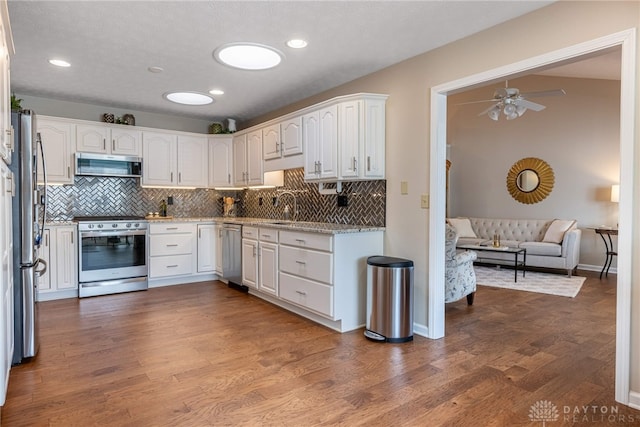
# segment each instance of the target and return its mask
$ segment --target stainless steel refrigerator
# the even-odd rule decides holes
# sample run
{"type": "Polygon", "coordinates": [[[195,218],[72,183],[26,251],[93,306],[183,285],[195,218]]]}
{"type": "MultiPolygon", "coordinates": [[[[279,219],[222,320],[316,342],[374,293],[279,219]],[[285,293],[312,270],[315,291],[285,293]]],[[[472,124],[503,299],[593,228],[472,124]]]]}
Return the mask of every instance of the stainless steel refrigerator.
{"type": "Polygon", "coordinates": [[[37,256],[43,233],[46,213],[46,174],[42,144],[36,129],[36,116],[33,111],[25,110],[12,113],[12,124],[14,132],[14,152],[10,168],[15,176],[15,195],[12,206],[13,229],[14,289],[14,347],[13,364],[18,364],[36,355],[38,347],[37,277],[46,271],[46,262],[37,256]],[[42,185],[38,185],[38,175],[41,177],[42,185]]]}

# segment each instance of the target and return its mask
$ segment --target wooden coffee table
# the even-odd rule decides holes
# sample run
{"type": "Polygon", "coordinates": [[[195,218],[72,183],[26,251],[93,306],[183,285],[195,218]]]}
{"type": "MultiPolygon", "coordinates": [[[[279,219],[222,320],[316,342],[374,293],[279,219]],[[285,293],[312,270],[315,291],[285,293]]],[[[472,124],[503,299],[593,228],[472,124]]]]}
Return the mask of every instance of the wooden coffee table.
{"type": "MultiPolygon", "coordinates": [[[[513,255],[514,276],[514,280],[517,284],[518,267],[521,267],[523,277],[525,277],[526,265],[526,249],[522,248],[508,247],[494,247],[489,245],[485,246],[481,245],[461,245],[456,247],[459,249],[470,250],[480,252],[478,255],[478,260],[497,261],[504,261],[504,259],[491,257],[490,253],[505,253],[513,255]],[[487,253],[490,255],[486,256],[482,255],[481,253],[487,253]]],[[[496,265],[500,265],[498,262],[496,265]]]]}

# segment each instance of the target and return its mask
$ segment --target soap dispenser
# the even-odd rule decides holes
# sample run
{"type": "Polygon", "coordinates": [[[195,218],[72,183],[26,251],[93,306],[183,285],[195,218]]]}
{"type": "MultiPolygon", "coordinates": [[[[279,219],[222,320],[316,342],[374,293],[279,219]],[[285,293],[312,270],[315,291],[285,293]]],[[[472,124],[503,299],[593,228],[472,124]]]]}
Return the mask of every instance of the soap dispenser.
{"type": "Polygon", "coordinates": [[[290,214],[289,205],[285,205],[283,212],[283,215],[285,220],[289,220],[290,218],[290,214]]]}

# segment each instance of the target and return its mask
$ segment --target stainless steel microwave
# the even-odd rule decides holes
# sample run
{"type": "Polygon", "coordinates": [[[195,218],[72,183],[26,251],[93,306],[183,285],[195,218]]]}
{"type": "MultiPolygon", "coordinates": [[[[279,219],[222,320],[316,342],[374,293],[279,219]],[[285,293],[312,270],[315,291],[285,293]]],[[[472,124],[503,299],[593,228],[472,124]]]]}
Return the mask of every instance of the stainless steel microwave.
{"type": "Polygon", "coordinates": [[[121,177],[142,177],[142,158],[133,156],[112,155],[88,153],[75,153],[76,165],[76,175],[102,176],[121,177]]]}

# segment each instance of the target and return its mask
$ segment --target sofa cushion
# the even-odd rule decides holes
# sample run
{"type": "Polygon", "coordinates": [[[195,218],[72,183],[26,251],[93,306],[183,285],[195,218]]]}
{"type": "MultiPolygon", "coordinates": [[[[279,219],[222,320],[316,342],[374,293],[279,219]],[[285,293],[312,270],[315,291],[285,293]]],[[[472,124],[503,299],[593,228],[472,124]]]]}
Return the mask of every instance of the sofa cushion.
{"type": "Polygon", "coordinates": [[[460,238],[459,238],[457,242],[457,246],[468,245],[480,245],[489,242],[485,239],[479,238],[475,238],[464,237],[460,238]]]}
{"type": "Polygon", "coordinates": [[[459,238],[477,238],[477,237],[471,226],[469,218],[450,218],[448,220],[449,224],[455,228],[459,238]]]}
{"type": "Polygon", "coordinates": [[[523,242],[518,246],[527,250],[527,255],[559,256],[561,256],[561,252],[562,246],[556,243],[540,242],[523,242]]]}
{"type": "Polygon", "coordinates": [[[575,220],[564,220],[554,219],[548,228],[542,240],[543,242],[554,243],[561,243],[564,237],[565,232],[571,228],[575,224],[575,220]]]}

